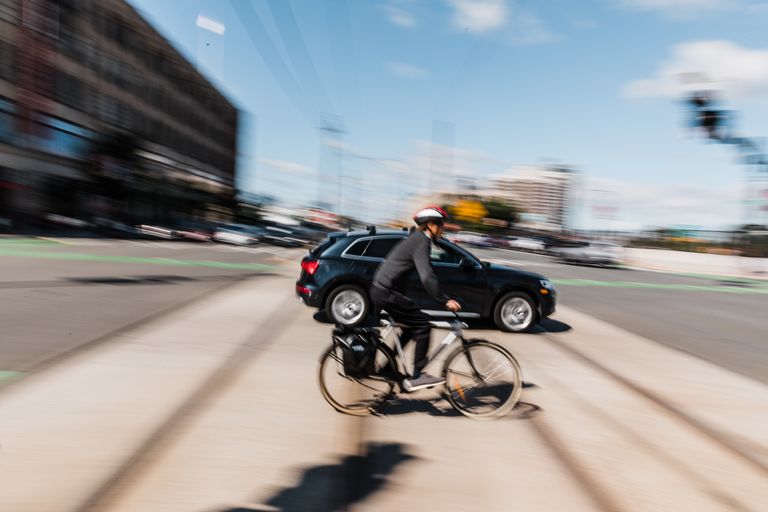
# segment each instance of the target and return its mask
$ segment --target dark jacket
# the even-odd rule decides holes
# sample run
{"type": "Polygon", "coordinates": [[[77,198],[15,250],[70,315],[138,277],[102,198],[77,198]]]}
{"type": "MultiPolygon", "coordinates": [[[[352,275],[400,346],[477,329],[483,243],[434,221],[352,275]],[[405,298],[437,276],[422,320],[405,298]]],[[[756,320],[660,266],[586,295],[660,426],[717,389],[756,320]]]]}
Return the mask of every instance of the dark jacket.
{"type": "Polygon", "coordinates": [[[425,289],[432,298],[441,304],[445,304],[450,298],[440,292],[438,282],[431,265],[430,257],[431,239],[424,233],[420,231],[415,231],[394,247],[374,275],[373,285],[404,294],[407,277],[412,270],[416,270],[425,289]]]}

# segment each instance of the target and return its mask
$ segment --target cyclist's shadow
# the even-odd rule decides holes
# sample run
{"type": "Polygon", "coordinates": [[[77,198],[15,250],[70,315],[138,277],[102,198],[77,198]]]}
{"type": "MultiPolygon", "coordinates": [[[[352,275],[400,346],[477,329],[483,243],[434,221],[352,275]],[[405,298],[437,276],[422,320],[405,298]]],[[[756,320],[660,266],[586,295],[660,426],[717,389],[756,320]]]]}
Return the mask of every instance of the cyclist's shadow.
{"type": "MultiPolygon", "coordinates": [[[[426,414],[431,416],[463,418],[464,416],[456,410],[442,397],[423,398],[423,399],[398,397],[388,401],[377,409],[375,415],[383,417],[411,414],[426,414]]],[[[532,403],[522,401],[518,403],[514,409],[501,419],[528,419],[541,412],[541,407],[532,403]]]]}
{"type": "Polygon", "coordinates": [[[448,402],[441,397],[419,399],[415,398],[404,398],[398,397],[388,401],[376,410],[376,414],[383,417],[410,414],[423,413],[431,416],[452,417],[461,417],[462,415],[448,404],[448,402]]]}

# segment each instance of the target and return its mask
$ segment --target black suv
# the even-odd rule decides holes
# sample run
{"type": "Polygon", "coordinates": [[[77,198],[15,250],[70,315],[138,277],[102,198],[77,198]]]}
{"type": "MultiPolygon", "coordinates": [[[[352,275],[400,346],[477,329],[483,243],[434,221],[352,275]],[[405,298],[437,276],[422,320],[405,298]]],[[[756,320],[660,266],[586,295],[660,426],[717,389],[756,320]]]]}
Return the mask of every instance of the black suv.
{"type": "MultiPolygon", "coordinates": [[[[462,304],[461,317],[491,319],[504,331],[519,332],[529,330],[541,319],[555,312],[556,291],[551,281],[538,274],[514,269],[481,261],[466,250],[446,240],[440,240],[437,247],[432,246],[431,256],[433,267],[442,291],[462,304]]],[[[361,324],[372,311],[368,292],[375,270],[392,248],[409,234],[405,231],[380,231],[370,228],[366,231],[332,233],[302,260],[300,277],[296,283],[296,294],[303,303],[311,307],[325,310],[329,318],[336,323],[351,326],[361,324]]],[[[406,294],[424,310],[435,316],[449,313],[427,295],[415,270],[409,279],[406,294]]]]}

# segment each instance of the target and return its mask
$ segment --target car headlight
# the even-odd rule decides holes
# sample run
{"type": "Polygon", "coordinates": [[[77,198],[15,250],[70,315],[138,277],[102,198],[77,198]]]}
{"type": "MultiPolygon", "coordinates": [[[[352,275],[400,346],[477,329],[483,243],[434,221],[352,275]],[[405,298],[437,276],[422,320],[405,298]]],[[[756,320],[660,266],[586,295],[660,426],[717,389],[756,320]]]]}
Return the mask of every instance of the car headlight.
{"type": "Polygon", "coordinates": [[[542,288],[547,289],[545,290],[555,291],[555,287],[553,283],[551,281],[547,280],[540,280],[540,285],[541,283],[542,288]]]}

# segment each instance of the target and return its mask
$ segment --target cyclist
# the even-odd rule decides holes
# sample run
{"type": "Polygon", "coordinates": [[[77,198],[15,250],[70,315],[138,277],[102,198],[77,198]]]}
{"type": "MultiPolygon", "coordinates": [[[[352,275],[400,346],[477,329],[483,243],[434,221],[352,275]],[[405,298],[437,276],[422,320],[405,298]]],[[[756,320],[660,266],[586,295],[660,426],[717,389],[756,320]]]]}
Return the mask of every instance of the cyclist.
{"type": "Polygon", "coordinates": [[[428,361],[431,326],[429,317],[418,308],[414,302],[404,294],[407,277],[412,270],[416,270],[424,287],[430,296],[450,311],[457,312],[462,308],[459,303],[440,292],[437,279],[431,266],[430,255],[431,246],[440,239],[447,216],[444,210],[435,206],[428,206],[415,214],[413,218],[418,228],[403,241],[395,246],[375,273],[370,293],[376,311],[384,309],[398,322],[405,326],[402,331],[401,342],[404,346],[411,339],[415,339],[414,370],[411,379],[406,379],[403,383],[403,388],[409,392],[443,383],[445,379],[432,376],[422,371],[428,361]]]}

